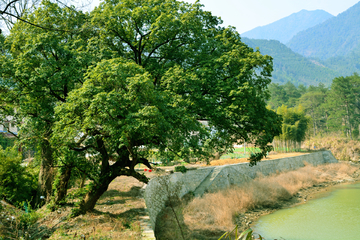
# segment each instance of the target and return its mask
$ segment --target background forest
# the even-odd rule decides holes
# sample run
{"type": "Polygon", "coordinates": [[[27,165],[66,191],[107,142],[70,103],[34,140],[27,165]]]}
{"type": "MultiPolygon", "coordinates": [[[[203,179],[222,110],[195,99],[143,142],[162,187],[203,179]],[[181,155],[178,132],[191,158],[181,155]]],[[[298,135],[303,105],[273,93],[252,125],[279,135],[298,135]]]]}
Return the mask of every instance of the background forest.
{"type": "Polygon", "coordinates": [[[330,87],[326,87],[323,83],[316,86],[311,85],[307,87],[303,85],[296,86],[289,82],[283,85],[272,83],[269,86],[271,97],[268,103],[269,107],[275,110],[284,112],[286,108],[302,109],[307,115],[311,117],[311,125],[309,135],[314,137],[319,135],[322,136],[330,133],[339,132],[350,139],[358,139],[359,135],[360,91],[360,77],[356,72],[353,76],[341,77],[333,79],[330,87]]]}

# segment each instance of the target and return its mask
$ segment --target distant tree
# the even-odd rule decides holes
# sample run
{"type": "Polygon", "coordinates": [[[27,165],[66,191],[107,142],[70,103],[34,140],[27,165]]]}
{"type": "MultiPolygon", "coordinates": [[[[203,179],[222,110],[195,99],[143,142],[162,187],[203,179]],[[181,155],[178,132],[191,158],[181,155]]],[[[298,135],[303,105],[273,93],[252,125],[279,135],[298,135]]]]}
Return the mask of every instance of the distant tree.
{"type": "Polygon", "coordinates": [[[300,89],[297,88],[293,83],[289,82],[287,82],[287,83],[283,85],[285,91],[288,97],[287,106],[290,107],[295,107],[297,104],[298,99],[302,96],[301,95],[300,89]]]}
{"type": "Polygon", "coordinates": [[[312,90],[311,85],[308,92],[301,96],[299,100],[299,104],[303,106],[306,113],[310,115],[312,119],[313,127],[313,133],[315,137],[317,131],[321,128],[323,124],[326,120],[327,118],[326,113],[327,115],[327,111],[324,107],[325,100],[327,95],[326,92],[321,91],[316,89],[312,90]]]}
{"type": "Polygon", "coordinates": [[[296,107],[292,108],[288,108],[287,106],[283,105],[277,109],[277,114],[281,115],[283,119],[282,126],[282,132],[278,138],[284,141],[292,141],[300,143],[301,142],[305,140],[306,135],[306,131],[308,128],[311,118],[305,114],[303,107],[300,105],[296,107]]]}
{"type": "Polygon", "coordinates": [[[268,88],[271,96],[268,102],[268,104],[272,109],[276,109],[281,106],[284,105],[289,106],[287,107],[292,107],[296,106],[298,101],[302,94],[306,92],[306,87],[302,85],[301,85],[297,88],[293,83],[289,82],[285,83],[287,84],[282,85],[274,83],[269,84],[268,88]]]}
{"type": "Polygon", "coordinates": [[[289,98],[283,86],[283,85],[278,84],[274,83],[270,83],[272,84],[269,84],[268,88],[271,96],[267,103],[272,109],[276,109],[281,106],[285,104],[287,104],[289,98]]]}
{"type": "Polygon", "coordinates": [[[342,130],[348,136],[352,139],[352,133],[355,128],[359,128],[360,98],[360,76],[355,73],[354,75],[346,77],[339,77],[334,79],[332,83],[330,92],[326,100],[326,105],[329,110],[330,114],[329,119],[329,126],[334,130],[342,130]]]}

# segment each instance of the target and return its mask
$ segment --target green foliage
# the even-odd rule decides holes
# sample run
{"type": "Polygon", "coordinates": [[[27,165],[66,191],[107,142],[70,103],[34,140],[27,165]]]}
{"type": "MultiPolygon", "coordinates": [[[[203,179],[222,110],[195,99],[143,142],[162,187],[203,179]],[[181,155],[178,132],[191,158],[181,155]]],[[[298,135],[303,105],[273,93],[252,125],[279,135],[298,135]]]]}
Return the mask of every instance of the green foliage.
{"type": "Polygon", "coordinates": [[[351,138],[353,130],[358,128],[360,123],[359,118],[360,109],[359,105],[360,97],[359,93],[360,91],[360,77],[357,73],[351,76],[335,78],[331,86],[331,89],[327,98],[326,106],[329,110],[328,126],[333,130],[341,130],[347,135],[351,138]]]}
{"type": "Polygon", "coordinates": [[[0,132],[0,144],[2,148],[2,149],[6,149],[8,147],[13,147],[15,143],[15,138],[11,137],[13,138],[6,137],[2,134],[0,132]]]}
{"type": "Polygon", "coordinates": [[[276,109],[280,106],[285,105],[289,107],[294,107],[296,106],[299,99],[305,90],[301,89],[305,86],[301,85],[297,88],[293,83],[289,82],[285,83],[287,84],[282,85],[274,83],[269,84],[268,90],[269,89],[271,96],[271,97],[267,103],[272,109],[276,109]]]}
{"type": "Polygon", "coordinates": [[[328,110],[325,106],[326,97],[327,97],[329,90],[322,85],[317,86],[319,87],[310,86],[307,92],[301,96],[301,97],[298,102],[303,106],[306,113],[311,116],[313,125],[313,132],[314,136],[315,136],[317,132],[321,132],[321,130],[326,128],[326,122],[328,110]]]}
{"type": "Polygon", "coordinates": [[[354,140],[357,140],[359,137],[359,133],[360,135],[359,130],[360,129],[354,129],[352,132],[352,136],[354,140]]]}
{"type": "MultiPolygon", "coordinates": [[[[269,90],[271,97],[268,102],[268,106],[273,109],[287,104],[293,107],[301,105],[305,113],[311,117],[311,121],[308,128],[309,130],[307,134],[315,136],[332,132],[336,132],[340,131],[349,138],[358,139],[358,135],[360,110],[359,104],[360,100],[360,76],[355,72],[352,76],[334,78],[330,89],[323,84],[316,86],[305,87],[301,85],[297,87],[290,83],[284,85],[274,84],[269,84],[269,90]]],[[[288,127],[282,131],[295,132],[288,127]]]]}
{"type": "Polygon", "coordinates": [[[16,148],[9,148],[5,150],[0,149],[0,197],[13,204],[18,205],[25,201],[31,201],[36,192],[37,184],[37,179],[35,174],[27,167],[23,167],[21,164],[21,154],[18,153],[16,148]]]}
{"type": "Polygon", "coordinates": [[[40,230],[38,226],[37,222],[43,215],[33,210],[29,204],[28,211],[29,212],[25,212],[11,206],[5,206],[7,205],[2,206],[0,205],[1,211],[0,220],[1,224],[0,229],[0,240],[17,239],[39,239],[34,236],[39,234],[44,231],[44,229],[40,230]]]}
{"type": "Polygon", "coordinates": [[[278,137],[282,140],[286,141],[291,140],[297,142],[301,142],[305,140],[306,132],[310,122],[310,117],[306,116],[304,110],[301,105],[297,107],[291,108],[287,108],[287,106],[283,105],[277,109],[277,113],[283,117],[282,130],[282,134],[278,137]]]}
{"type": "Polygon", "coordinates": [[[27,213],[23,213],[18,217],[19,223],[19,224],[18,228],[21,229],[26,230],[37,222],[38,219],[41,218],[41,214],[35,211],[31,208],[31,205],[28,205],[28,211],[27,213]]]}
{"type": "Polygon", "coordinates": [[[276,113],[266,108],[266,101],[269,96],[266,90],[270,80],[272,68],[271,57],[262,55],[245,45],[233,27],[222,28],[220,19],[203,10],[198,1],[194,4],[173,0],[117,1],[105,0],[88,15],[44,0],[40,7],[23,17],[31,22],[55,31],[49,31],[21,22],[16,23],[5,41],[6,54],[0,57],[0,73],[7,91],[0,96],[17,109],[17,120],[25,119],[21,132],[21,139],[30,139],[40,148],[42,173],[40,185],[49,195],[53,192],[44,182],[53,182],[50,165],[73,166],[93,182],[86,197],[88,205],[86,210],[91,210],[95,203],[113,179],[121,175],[131,176],[147,183],[146,176],[135,171],[134,167],[139,163],[146,163],[155,148],[159,156],[171,156],[186,159],[193,157],[206,160],[215,152],[225,152],[240,140],[255,144],[262,151],[251,158],[252,163],[259,161],[269,149],[267,145],[280,132],[281,120],[276,113]]]}
{"type": "Polygon", "coordinates": [[[180,172],[184,173],[187,172],[187,168],[184,166],[175,166],[175,167],[174,171],[176,172],[180,172]]]}

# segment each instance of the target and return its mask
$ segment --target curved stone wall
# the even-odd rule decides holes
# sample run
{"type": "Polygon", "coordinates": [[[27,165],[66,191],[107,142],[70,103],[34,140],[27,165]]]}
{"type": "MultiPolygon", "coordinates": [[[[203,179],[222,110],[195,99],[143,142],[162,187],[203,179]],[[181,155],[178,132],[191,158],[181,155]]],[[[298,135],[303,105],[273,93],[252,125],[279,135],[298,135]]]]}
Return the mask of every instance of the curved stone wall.
{"type": "Polygon", "coordinates": [[[279,171],[294,170],[304,166],[304,162],[314,165],[318,165],[328,163],[335,163],[337,161],[330,151],[322,151],[288,158],[284,158],[259,162],[256,166],[250,167],[248,163],[242,163],[222,166],[206,167],[181,173],[177,172],[172,174],[155,178],[150,181],[145,190],[144,196],[153,229],[155,229],[156,219],[170,197],[182,198],[186,193],[192,193],[196,196],[200,196],[207,192],[211,192],[231,186],[243,183],[256,177],[257,173],[261,173],[267,175],[279,171]]]}

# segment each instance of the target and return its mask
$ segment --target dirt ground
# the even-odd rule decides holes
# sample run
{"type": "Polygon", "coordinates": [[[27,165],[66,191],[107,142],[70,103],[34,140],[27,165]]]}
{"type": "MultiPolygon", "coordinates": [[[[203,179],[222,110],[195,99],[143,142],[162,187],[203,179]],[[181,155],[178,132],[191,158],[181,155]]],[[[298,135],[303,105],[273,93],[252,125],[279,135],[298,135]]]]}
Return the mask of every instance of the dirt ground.
{"type": "MultiPolygon", "coordinates": [[[[242,158],[238,159],[223,159],[211,161],[210,164],[212,166],[223,165],[241,163],[248,162],[248,159],[246,158],[242,158]]],[[[272,160],[281,158],[285,158],[297,156],[307,154],[309,153],[278,153],[276,154],[270,154],[264,159],[261,161],[272,160]]]]}

